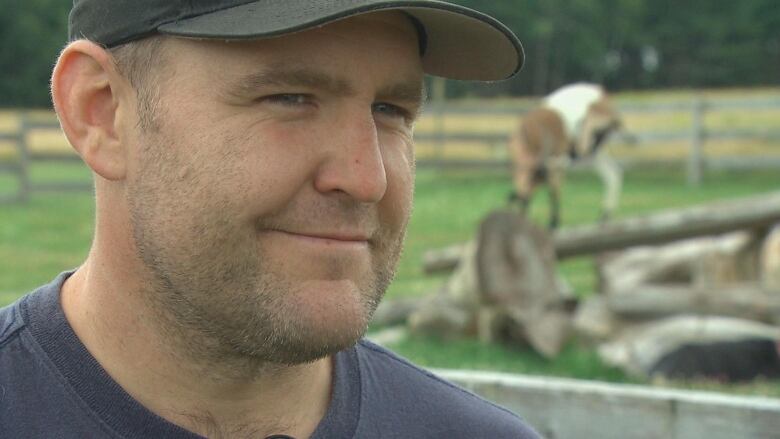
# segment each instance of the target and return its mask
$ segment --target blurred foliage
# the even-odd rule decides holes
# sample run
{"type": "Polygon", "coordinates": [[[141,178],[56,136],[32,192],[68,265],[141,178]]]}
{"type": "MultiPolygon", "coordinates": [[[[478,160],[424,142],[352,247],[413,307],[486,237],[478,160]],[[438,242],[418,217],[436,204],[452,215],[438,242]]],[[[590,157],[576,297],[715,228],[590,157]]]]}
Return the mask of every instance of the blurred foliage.
{"type": "Polygon", "coordinates": [[[49,79],[53,65],[59,52],[67,40],[67,16],[71,5],[71,1],[55,0],[0,0],[0,42],[0,107],[50,107],[49,88],[49,79]]]}
{"type": "Polygon", "coordinates": [[[489,95],[542,95],[564,84],[577,81],[590,81],[602,83],[612,90],[655,88],[692,88],[767,85],[780,84],[780,9],[776,0],[692,0],[684,2],[668,0],[511,0],[486,2],[478,0],[455,0],[454,2],[486,12],[501,19],[518,34],[526,49],[527,64],[518,76],[509,81],[493,85],[449,84],[448,93],[453,96],[466,94],[489,95]]]}
{"type": "MultiPolygon", "coordinates": [[[[612,90],[655,88],[692,88],[780,84],[780,8],[775,0],[692,0],[685,2],[668,0],[479,0],[457,0],[453,2],[477,9],[499,18],[519,35],[526,49],[527,63],[521,74],[511,80],[492,84],[449,82],[448,96],[542,95],[566,83],[583,80],[603,83],[612,90]]],[[[0,107],[49,107],[48,78],[58,51],[66,42],[67,13],[72,2],[60,0],[0,0],[3,12],[0,16],[0,107]]]]}

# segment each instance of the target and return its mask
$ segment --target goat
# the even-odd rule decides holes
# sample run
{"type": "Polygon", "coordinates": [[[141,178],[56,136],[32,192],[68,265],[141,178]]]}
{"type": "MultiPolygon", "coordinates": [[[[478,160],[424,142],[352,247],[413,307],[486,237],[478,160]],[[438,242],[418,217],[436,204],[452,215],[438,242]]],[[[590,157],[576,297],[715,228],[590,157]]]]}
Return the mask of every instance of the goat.
{"type": "Polygon", "coordinates": [[[510,197],[510,201],[519,203],[521,209],[525,214],[537,184],[546,182],[549,188],[550,206],[550,228],[557,228],[560,222],[560,191],[565,171],[573,160],[585,160],[594,166],[605,185],[606,191],[602,206],[602,220],[607,220],[617,207],[622,181],[622,170],[602,147],[610,134],[621,129],[622,122],[609,97],[600,85],[585,83],[578,83],[561,88],[545,98],[541,106],[526,114],[511,135],[508,143],[513,165],[514,191],[510,197]]]}

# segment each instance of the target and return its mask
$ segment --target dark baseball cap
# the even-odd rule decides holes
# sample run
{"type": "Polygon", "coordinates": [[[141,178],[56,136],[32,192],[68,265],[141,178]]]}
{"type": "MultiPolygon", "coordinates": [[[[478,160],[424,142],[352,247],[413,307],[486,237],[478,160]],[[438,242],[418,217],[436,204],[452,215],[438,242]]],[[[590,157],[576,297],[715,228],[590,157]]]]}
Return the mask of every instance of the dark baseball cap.
{"type": "Polygon", "coordinates": [[[308,29],[346,18],[375,11],[398,10],[407,14],[416,25],[420,39],[423,68],[427,74],[456,79],[475,80],[498,80],[510,77],[519,71],[524,61],[524,53],[520,42],[511,30],[492,17],[468,8],[437,0],[384,1],[380,0],[158,0],[75,0],[69,19],[69,40],[85,38],[109,48],[156,34],[163,34],[182,37],[222,39],[226,40],[270,38],[308,29]]]}

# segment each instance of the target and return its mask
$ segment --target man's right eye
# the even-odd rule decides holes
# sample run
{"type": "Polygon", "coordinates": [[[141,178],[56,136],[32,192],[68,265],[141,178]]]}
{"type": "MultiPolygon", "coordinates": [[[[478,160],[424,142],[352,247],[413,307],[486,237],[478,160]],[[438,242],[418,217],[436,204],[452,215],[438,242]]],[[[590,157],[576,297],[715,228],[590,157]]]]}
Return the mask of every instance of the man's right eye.
{"type": "Polygon", "coordinates": [[[297,106],[309,104],[312,102],[311,96],[306,94],[284,93],[286,94],[278,94],[264,97],[262,100],[270,103],[289,106],[297,106]]]}

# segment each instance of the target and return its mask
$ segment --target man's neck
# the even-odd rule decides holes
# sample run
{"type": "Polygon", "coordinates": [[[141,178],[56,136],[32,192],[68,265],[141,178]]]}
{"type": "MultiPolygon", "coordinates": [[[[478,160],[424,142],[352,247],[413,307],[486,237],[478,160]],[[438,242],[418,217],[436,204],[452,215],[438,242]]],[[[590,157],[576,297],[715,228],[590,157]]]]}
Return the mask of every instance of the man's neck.
{"type": "Polygon", "coordinates": [[[61,301],[66,317],[81,341],[113,379],[134,398],[148,409],[167,420],[196,433],[213,437],[241,437],[243,431],[262,437],[274,434],[285,434],[298,438],[309,437],[325,414],[330,401],[332,382],[332,362],[329,357],[310,364],[286,367],[236,359],[229,362],[190,358],[184,349],[177,349],[177,340],[171,340],[170,334],[160,329],[156,313],[148,307],[138,289],[129,279],[121,279],[122,273],[112,273],[104,268],[113,264],[95,264],[94,255],[63,284],[61,301]]]}

